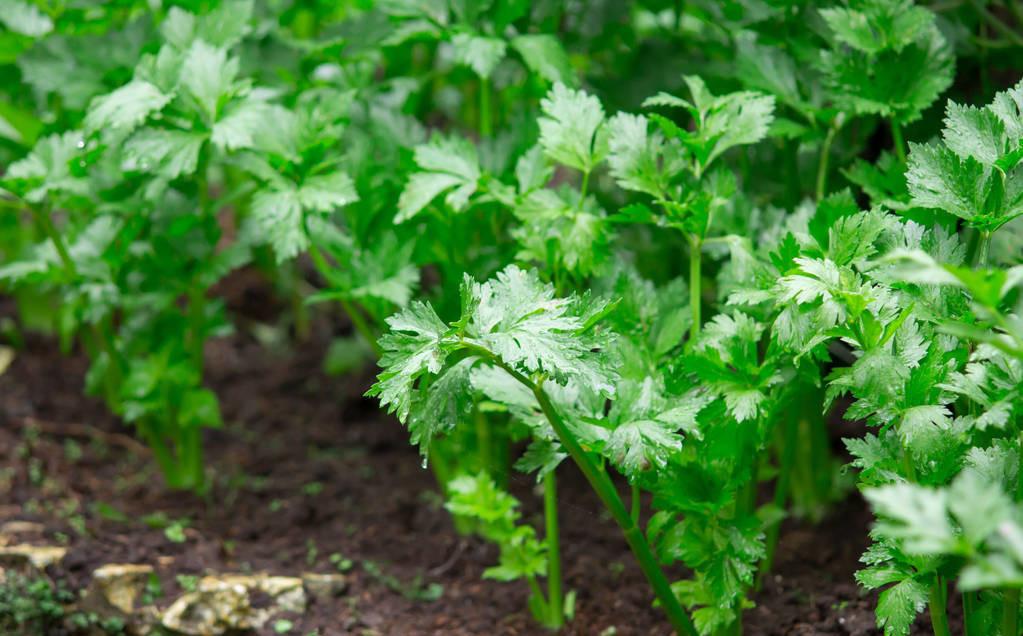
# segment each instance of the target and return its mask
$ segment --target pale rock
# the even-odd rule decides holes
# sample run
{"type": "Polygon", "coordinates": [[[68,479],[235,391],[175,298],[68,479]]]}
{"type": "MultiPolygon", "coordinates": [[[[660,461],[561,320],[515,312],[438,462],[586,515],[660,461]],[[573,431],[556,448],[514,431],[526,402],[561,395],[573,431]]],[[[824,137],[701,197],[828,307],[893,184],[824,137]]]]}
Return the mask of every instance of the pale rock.
{"type": "Polygon", "coordinates": [[[130,615],[136,610],[136,602],[144,593],[150,576],[154,571],[152,566],[141,564],[107,564],[94,571],[92,580],[86,595],[86,601],[91,609],[103,615],[108,614],[111,608],[124,615],[130,615]]]}
{"type": "Polygon", "coordinates": [[[195,591],[183,594],[164,613],[162,619],[164,627],[191,636],[219,636],[233,630],[249,630],[262,628],[271,617],[279,612],[303,613],[306,606],[306,595],[301,578],[258,575],[224,575],[205,577],[200,580],[195,591]],[[257,592],[264,594],[270,599],[266,607],[252,607],[252,595],[257,592]]]}
{"type": "Polygon", "coordinates": [[[302,574],[302,579],[307,593],[317,599],[326,600],[339,596],[346,591],[348,584],[347,578],[341,574],[325,574],[308,572],[302,574]]]}
{"type": "Polygon", "coordinates": [[[39,546],[23,544],[0,547],[0,573],[8,569],[24,574],[42,574],[46,568],[61,561],[67,553],[67,548],[56,546],[39,546]]]}

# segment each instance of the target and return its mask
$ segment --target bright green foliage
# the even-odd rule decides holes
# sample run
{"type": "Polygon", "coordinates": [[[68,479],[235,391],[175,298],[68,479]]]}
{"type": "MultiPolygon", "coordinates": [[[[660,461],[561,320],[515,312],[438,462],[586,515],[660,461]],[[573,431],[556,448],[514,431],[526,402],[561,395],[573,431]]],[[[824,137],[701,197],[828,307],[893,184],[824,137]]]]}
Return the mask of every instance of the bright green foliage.
{"type": "Polygon", "coordinates": [[[1020,188],[1017,167],[1023,156],[1023,120],[1020,115],[1023,85],[1018,85],[1010,90],[996,94],[994,101],[984,108],[962,106],[950,101],[947,108],[942,135],[943,143],[924,145],[913,145],[907,177],[912,203],[922,207],[937,208],[966,220],[970,226],[985,232],[994,231],[1023,212],[1023,192],[1020,188]]]}
{"type": "Polygon", "coordinates": [[[683,433],[700,436],[696,417],[706,403],[706,399],[698,396],[668,396],[656,380],[649,377],[640,382],[630,379],[623,380],[619,387],[618,399],[614,403],[607,419],[613,427],[602,452],[626,475],[633,476],[645,471],[663,468],[669,459],[682,449],[683,433]]]}
{"type": "Polygon", "coordinates": [[[545,575],[547,563],[544,544],[537,539],[535,531],[531,526],[518,524],[520,516],[518,501],[508,493],[499,490],[494,482],[486,474],[474,476],[463,476],[455,478],[448,483],[449,497],[446,508],[457,516],[472,519],[477,526],[476,531],[482,536],[500,547],[500,564],[485,570],[484,577],[506,582],[545,575]]]}
{"type": "MultiPolygon", "coordinates": [[[[416,302],[387,320],[392,332],[381,338],[383,371],[368,394],[379,396],[381,403],[409,425],[412,441],[420,446],[425,458],[440,436],[453,433],[467,418],[474,389],[482,391],[524,420],[532,420],[538,406],[553,427],[554,407],[574,415],[589,396],[599,401],[613,395],[616,375],[601,349],[607,348],[612,339],[596,325],[612,306],[589,297],[556,298],[552,285],[542,283],[535,274],[510,265],[488,282],[478,283],[467,276],[461,287],[461,317],[445,326],[430,306],[416,302]],[[549,405],[545,384],[559,406],[549,405]]],[[[561,599],[559,572],[545,599],[533,577],[560,566],[548,565],[530,527],[516,525],[515,500],[497,490],[488,476],[481,474],[477,479],[465,477],[451,481],[453,513],[480,521],[482,535],[501,546],[501,565],[488,570],[486,575],[506,581],[524,577],[532,584],[530,606],[537,618],[558,625],[571,611],[571,603],[561,599]]],[[[531,454],[520,466],[549,474],[562,456],[554,441],[566,444],[563,432],[533,423],[531,454]]],[[[601,429],[573,423],[572,434],[586,435],[594,445],[607,438],[601,429]]],[[[549,536],[547,546],[551,559],[556,559],[556,536],[549,536]]]]}
{"type": "Polygon", "coordinates": [[[484,363],[499,362],[523,376],[544,376],[560,383],[577,382],[596,392],[611,396],[614,392],[614,373],[600,354],[593,350],[609,340],[591,327],[608,306],[590,299],[556,299],[552,286],[542,284],[534,273],[512,266],[499,273],[495,279],[481,284],[467,278],[462,286],[462,317],[446,326],[428,305],[417,302],[386,321],[392,331],[380,340],[385,352],[380,362],[384,369],[369,394],[379,396],[382,404],[409,425],[414,441],[420,445],[425,455],[434,435],[453,429],[464,410],[472,365],[478,359],[484,363]],[[450,355],[461,350],[471,355],[449,365],[450,355]]]}
{"type": "Polygon", "coordinates": [[[335,257],[337,262],[347,264],[346,268],[332,269],[324,272],[327,284],[325,288],[309,298],[308,303],[338,299],[348,299],[370,304],[376,301],[382,301],[398,307],[406,307],[419,283],[419,272],[411,261],[412,244],[401,245],[394,234],[383,234],[380,240],[367,247],[360,247],[348,236],[322,222],[310,224],[322,245],[323,249],[335,257]]]}
{"type": "MultiPolygon", "coordinates": [[[[85,386],[148,443],[170,486],[202,491],[209,473],[201,454],[203,429],[224,425],[216,394],[206,380],[206,341],[227,336],[275,346],[333,333],[324,364],[336,372],[357,369],[375,355],[383,369],[370,393],[402,421],[438,480],[458,530],[498,544],[501,559],[486,576],[528,584],[532,614],[545,626],[560,630],[573,615],[573,593],[564,587],[559,523],[558,474],[574,463],[619,527],[668,622],[680,635],[735,636],[773,562],[787,516],[815,522],[856,482],[877,518],[857,581],[878,594],[877,623],[887,636],[905,636],[920,619],[945,636],[950,594],[963,591],[964,632],[973,635],[1019,632],[1023,343],[1020,231],[1023,85],[1008,87],[1023,44],[1021,16],[1012,3],[851,0],[820,2],[617,2],[412,0],[300,3],[230,0],[175,6],[149,2],[63,3],[5,0],[0,5],[0,281],[19,308],[3,331],[42,330],[91,362],[85,386]],[[507,493],[512,468],[537,479],[543,510],[507,493]],[[869,428],[847,440],[849,470],[830,448],[838,416],[869,428]],[[238,269],[272,298],[256,313],[235,295],[238,269]],[[945,91],[962,101],[934,107],[945,91]]],[[[373,575],[411,598],[431,597],[439,586],[414,591],[376,569],[373,575]]]]}
{"type": "Polygon", "coordinates": [[[412,174],[398,202],[398,214],[395,218],[395,222],[402,222],[415,216],[441,194],[445,194],[444,201],[447,206],[457,212],[462,211],[478,188],[481,173],[475,147],[463,139],[436,137],[428,143],[415,147],[415,162],[422,171],[412,174]]]}
{"type": "Polygon", "coordinates": [[[604,110],[598,99],[581,91],[569,88],[558,82],[540,105],[544,116],[537,120],[540,130],[539,141],[546,155],[557,162],[585,173],[591,172],[607,155],[607,138],[604,129],[604,110]]]}
{"type": "Polygon", "coordinates": [[[696,354],[686,358],[684,363],[688,371],[696,375],[709,391],[724,398],[728,413],[739,423],[756,418],[761,411],[768,390],[783,379],[772,364],[760,365],[757,349],[764,327],[740,312],[732,316],[721,314],[708,324],[701,339],[696,345],[696,354]]]}
{"type": "Polygon", "coordinates": [[[441,41],[450,44],[453,58],[458,64],[470,68],[480,79],[489,80],[500,64],[508,58],[509,49],[517,53],[521,62],[528,71],[549,82],[573,83],[575,74],[561,41],[553,35],[545,33],[519,32],[518,27],[530,8],[528,2],[452,2],[438,1],[421,3],[391,0],[379,3],[381,10],[398,19],[400,25],[391,36],[390,43],[395,44],[414,39],[441,41]]]}
{"type": "Polygon", "coordinates": [[[950,85],[954,70],[954,59],[948,44],[935,23],[934,14],[928,9],[914,5],[913,0],[855,0],[847,6],[825,9],[820,12],[834,39],[832,49],[822,52],[821,63],[829,93],[839,107],[858,114],[871,114],[889,118],[900,124],[915,121],[950,85]]]}
{"type": "Polygon", "coordinates": [[[31,203],[39,203],[50,197],[62,197],[74,195],[83,195],[87,193],[88,183],[72,171],[71,165],[77,158],[84,144],[83,135],[77,131],[70,131],[60,135],[51,135],[39,140],[28,156],[10,165],[4,176],[4,182],[8,191],[21,194],[25,200],[31,203]]]}
{"type": "Polygon", "coordinates": [[[933,26],[934,16],[926,8],[914,6],[910,0],[896,0],[892,1],[870,1],[855,3],[848,7],[822,9],[820,14],[839,41],[857,50],[867,53],[876,54],[888,49],[899,51],[915,42],[920,35],[928,31],[933,26]]]}
{"type": "Polygon", "coordinates": [[[691,101],[662,93],[645,101],[644,106],[662,106],[682,108],[688,111],[694,120],[695,132],[684,131],[664,118],[658,117],[657,121],[668,137],[678,139],[691,154],[693,163],[692,171],[698,176],[704,173],[712,162],[729,148],[755,143],[763,139],[773,119],[774,97],[748,92],[739,92],[716,96],[710,93],[703,80],[695,76],[685,76],[685,80],[691,94],[691,101]]]}
{"type": "Polygon", "coordinates": [[[489,78],[497,65],[504,56],[507,48],[506,43],[500,39],[463,33],[456,33],[451,40],[455,59],[461,64],[471,67],[478,76],[485,79],[489,78]]]}
{"type": "Polygon", "coordinates": [[[559,82],[570,85],[575,84],[575,73],[567,54],[559,41],[554,35],[546,34],[523,34],[515,37],[510,41],[511,47],[518,52],[526,66],[534,73],[552,83],[559,82]]]}
{"type": "Polygon", "coordinates": [[[52,31],[53,27],[53,21],[36,6],[23,0],[5,0],[0,6],[0,20],[6,28],[15,33],[30,37],[40,37],[52,31]]]}
{"type": "Polygon", "coordinates": [[[547,187],[555,168],[548,163],[541,147],[537,144],[516,161],[515,173],[516,189],[499,184],[492,190],[496,200],[510,208],[520,225],[511,231],[521,250],[515,255],[520,261],[541,263],[552,269],[554,282],[561,284],[588,276],[598,271],[608,258],[612,231],[607,220],[607,215],[594,198],[567,185],[556,188],[547,187]]]}
{"type": "Polygon", "coordinates": [[[250,150],[239,155],[235,161],[252,175],[262,185],[252,198],[252,219],[261,235],[271,243],[278,260],[290,259],[307,250],[311,243],[311,224],[314,220],[329,221],[333,213],[359,200],[353,180],[347,172],[338,168],[333,157],[324,153],[325,145],[340,140],[346,129],[349,96],[337,91],[325,89],[303,93],[294,111],[274,106],[262,106],[240,111],[238,133],[245,135],[244,126],[251,120],[253,131],[250,150]]]}

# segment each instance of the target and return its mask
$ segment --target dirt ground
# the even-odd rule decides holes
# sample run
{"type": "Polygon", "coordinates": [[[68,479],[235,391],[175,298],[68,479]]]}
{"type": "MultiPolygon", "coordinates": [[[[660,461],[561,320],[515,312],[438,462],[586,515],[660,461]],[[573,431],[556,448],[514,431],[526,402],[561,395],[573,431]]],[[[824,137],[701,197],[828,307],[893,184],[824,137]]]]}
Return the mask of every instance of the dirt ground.
{"type": "MultiPolygon", "coordinates": [[[[156,566],[167,602],[179,591],[178,575],[251,571],[294,576],[304,571],[335,572],[350,561],[348,593],[333,601],[313,603],[303,617],[293,616],[293,634],[500,635],[544,634],[526,611],[526,586],[481,580],[481,572],[496,561],[496,550],[480,540],[459,536],[441,505],[435,482],[397,422],[381,414],[372,400],[361,397],[372,376],[332,378],[320,370],[328,335],[322,333],[286,352],[273,352],[243,334],[211,342],[207,349],[208,383],[221,398],[225,429],[206,432],[207,461],[214,476],[212,490],[205,499],[165,492],[148,454],[99,402],[81,395],[87,362],[80,356],[62,356],[51,341],[33,337],[0,380],[0,521],[27,520],[45,524],[39,542],[66,543],[70,553],[50,574],[77,590],[88,584],[93,569],[105,563],[147,563],[156,566]],[[158,525],[180,520],[185,542],[172,542],[158,525]],[[426,601],[431,583],[442,587],[440,598],[426,601]]],[[[858,590],[853,578],[871,517],[855,495],[815,527],[792,521],[784,525],[774,571],[744,618],[745,635],[874,635],[873,597],[858,590]]],[[[574,468],[566,465],[561,480],[562,547],[567,588],[577,590],[576,618],[561,633],[590,636],[668,635],[669,631],[617,528],[574,468]]],[[[524,502],[526,519],[541,524],[542,500],[529,477],[517,475],[512,488],[524,502]]],[[[930,633],[925,617],[916,632],[930,633]]]]}

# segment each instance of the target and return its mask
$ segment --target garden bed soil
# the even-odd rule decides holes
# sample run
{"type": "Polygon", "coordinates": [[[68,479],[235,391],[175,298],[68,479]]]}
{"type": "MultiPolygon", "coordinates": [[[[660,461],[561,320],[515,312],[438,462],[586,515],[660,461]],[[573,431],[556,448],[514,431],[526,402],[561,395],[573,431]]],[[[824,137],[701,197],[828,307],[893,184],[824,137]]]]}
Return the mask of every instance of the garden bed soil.
{"type": "MultiPolygon", "coordinates": [[[[511,635],[544,634],[527,612],[525,586],[481,580],[482,571],[496,562],[496,550],[478,539],[459,536],[441,505],[434,480],[396,421],[379,413],[374,401],[361,397],[372,376],[334,378],[320,371],[329,334],[322,333],[286,352],[274,352],[241,335],[211,342],[207,348],[208,384],[220,395],[226,428],[206,433],[207,460],[215,479],[206,499],[165,491],[149,457],[99,402],[81,395],[87,362],[80,356],[63,356],[50,341],[32,338],[0,380],[0,524],[12,520],[36,521],[47,529],[36,541],[68,544],[68,556],[48,573],[78,590],[87,585],[93,570],[106,563],[147,563],[157,567],[167,604],[180,592],[177,575],[252,571],[294,576],[306,571],[336,572],[332,553],[353,561],[347,593],[333,601],[312,603],[303,617],[292,616],[293,634],[344,635],[511,635]],[[155,513],[188,520],[184,543],[172,542],[162,530],[138,521],[155,513]],[[411,588],[417,578],[443,586],[443,595],[436,601],[410,600],[394,589],[396,580],[411,588]],[[393,581],[388,585],[364,565],[368,560],[393,581]]],[[[815,527],[796,521],[785,522],[774,570],[744,618],[745,635],[874,635],[873,596],[860,592],[853,580],[870,517],[861,500],[854,496],[815,527]]],[[[613,521],[605,516],[581,476],[569,465],[561,480],[562,548],[567,587],[577,591],[576,617],[561,633],[584,636],[666,635],[670,632],[613,521]]],[[[517,475],[512,488],[524,502],[526,518],[538,524],[543,504],[529,477],[517,475]]],[[[929,633],[924,618],[914,633],[929,633]]]]}

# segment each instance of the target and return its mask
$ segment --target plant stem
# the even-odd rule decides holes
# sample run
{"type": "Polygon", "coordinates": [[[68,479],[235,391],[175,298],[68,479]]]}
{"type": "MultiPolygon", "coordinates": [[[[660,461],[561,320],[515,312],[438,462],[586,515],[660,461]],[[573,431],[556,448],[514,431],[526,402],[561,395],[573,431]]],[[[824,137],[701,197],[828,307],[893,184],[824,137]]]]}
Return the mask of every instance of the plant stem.
{"type": "MultiPolygon", "coordinates": [[[[1018,459],[1017,482],[1015,494],[1015,500],[1018,502],[1023,500],[1023,453],[1019,453],[1018,459]]],[[[1018,435],[1017,442],[1019,448],[1023,448],[1023,430],[1021,430],[1018,435]]]]}
{"type": "Polygon", "coordinates": [[[375,355],[379,358],[383,355],[383,350],[377,341],[374,333],[370,326],[356,306],[346,299],[341,298],[339,303],[350,319],[354,327],[359,334],[373,350],[375,355]]]}
{"type": "Polygon", "coordinates": [[[1002,634],[1002,636],[1019,636],[1019,631],[1018,619],[1020,607],[1020,589],[1006,589],[1003,593],[1002,634]]]}
{"type": "MultiPolygon", "coordinates": [[[[1020,610],[1020,589],[1004,589],[1003,596],[1002,629],[1002,636],[1018,636],[1019,632],[1019,627],[1018,618],[1020,610]]],[[[1023,499],[1023,474],[1017,472],[1017,479],[1016,490],[1014,494],[1017,502],[1023,499]]],[[[1019,462],[1019,467],[1023,469],[1023,453],[1020,453],[1019,462]]],[[[1023,432],[1021,432],[1018,438],[1018,443],[1023,441],[1023,432]]]]}
{"type": "Polygon", "coordinates": [[[548,570],[547,574],[548,594],[549,626],[556,629],[561,627],[564,623],[564,606],[562,590],[562,586],[557,489],[555,471],[552,470],[545,474],[543,481],[544,489],[545,535],[547,550],[548,570]]]}
{"type": "MultiPolygon", "coordinates": [[[[492,453],[491,457],[493,472],[492,476],[500,488],[507,490],[508,486],[510,467],[509,468],[510,459],[509,440],[505,430],[503,430],[499,422],[491,428],[492,444],[492,453]]],[[[488,423],[494,420],[490,419],[488,423]]]]}
{"type": "Polygon", "coordinates": [[[821,147],[816,183],[816,199],[818,202],[824,198],[826,191],[830,153],[831,147],[839,129],[840,125],[836,122],[830,126],[821,147]]]}
{"type": "Polygon", "coordinates": [[[891,118],[890,123],[894,150],[899,160],[904,164],[907,162],[907,156],[901,128],[900,124],[891,118]]]}
{"type": "Polygon", "coordinates": [[[481,138],[488,138],[492,136],[491,90],[488,78],[480,78],[479,87],[479,134],[481,138]]]}
{"type": "Polygon", "coordinates": [[[1021,7],[1020,0],[1008,0],[1006,4],[1007,4],[1011,12],[1018,23],[1023,23],[1023,7],[1021,7]]]}
{"type": "Polygon", "coordinates": [[[823,409],[819,396],[814,400],[819,409],[815,411],[804,411],[802,418],[811,438],[813,452],[812,459],[814,503],[822,510],[829,502],[835,485],[833,457],[827,431],[827,424],[822,417],[823,409]]]}
{"type": "Polygon", "coordinates": [[[159,433],[153,429],[150,422],[140,424],[139,430],[147,442],[154,455],[161,470],[166,477],[169,483],[177,480],[173,477],[176,471],[177,464],[159,433]]]}
{"type": "Polygon", "coordinates": [[[963,616],[964,636],[978,636],[972,628],[971,630],[974,615],[976,610],[977,593],[969,591],[965,591],[961,594],[963,609],[963,616]]]}
{"type": "Polygon", "coordinates": [[[625,538],[676,632],[688,636],[697,636],[697,632],[690,618],[683,610],[640,529],[632,520],[608,475],[598,468],[575,439],[541,386],[526,380],[530,384],[542,410],[566,449],[622,530],[625,538]]]}
{"type": "Polygon", "coordinates": [[[539,585],[536,579],[533,575],[527,575],[527,581],[533,595],[537,600],[541,607],[541,610],[544,615],[550,614],[548,608],[549,606],[539,585]]]}
{"type": "Polygon", "coordinates": [[[1007,25],[1003,19],[996,16],[989,11],[981,0],[970,0],[970,3],[982,20],[1010,41],[1017,46],[1023,46],[1023,37],[1007,25]]]}
{"type": "MultiPolygon", "coordinates": [[[[373,350],[375,355],[379,358],[384,354],[376,338],[373,331],[362,315],[349,299],[339,298],[338,302],[349,318],[354,328],[373,350]]],[[[331,267],[316,244],[310,242],[309,253],[317,270],[326,280],[330,280],[331,267]]]]}
{"type": "Polygon", "coordinates": [[[590,176],[590,171],[585,171],[582,178],[580,188],[580,193],[579,200],[577,204],[577,210],[581,210],[583,206],[585,199],[587,195],[590,176]]]}
{"type": "Polygon", "coordinates": [[[991,233],[987,231],[980,231],[976,247],[976,251],[973,255],[972,263],[974,267],[985,267],[988,261],[991,233]]]}
{"type": "Polygon", "coordinates": [[[110,402],[115,403],[119,401],[119,392],[123,377],[123,368],[125,364],[115,346],[111,328],[109,324],[109,317],[104,317],[101,321],[93,326],[93,335],[100,349],[108,357],[108,364],[105,381],[107,397],[110,402]]]}
{"type": "Polygon", "coordinates": [[[62,264],[69,276],[73,278],[78,274],[76,265],[73,260],[66,245],[47,211],[33,208],[36,213],[37,218],[45,233],[54,245],[62,264]]]}
{"type": "MultiPolygon", "coordinates": [[[[783,510],[788,500],[798,440],[798,434],[800,422],[800,418],[787,418],[784,427],[779,465],[779,472],[775,487],[773,505],[778,508],[783,510]]],[[[780,533],[781,521],[779,520],[771,525],[767,532],[765,557],[761,563],[756,584],[756,590],[760,589],[764,577],[771,571],[780,533]]]]}
{"type": "Polygon", "coordinates": [[[934,636],[951,636],[947,613],[947,588],[944,580],[941,576],[936,576],[931,588],[929,596],[929,610],[934,636]]]}
{"type": "Polygon", "coordinates": [[[680,604],[640,528],[634,523],[609,476],[598,464],[594,462],[575,438],[571,430],[561,417],[543,388],[542,380],[536,383],[506,363],[500,358],[482,346],[464,343],[465,350],[486,360],[499,367],[532,392],[545,416],[565,449],[621,529],[629,546],[676,633],[686,636],[699,636],[695,626],[680,604]]]}
{"type": "Polygon", "coordinates": [[[690,342],[694,342],[699,335],[701,323],[701,288],[702,242],[700,238],[695,235],[689,235],[690,253],[690,278],[689,282],[690,294],[690,305],[692,322],[690,334],[690,342]]]}
{"type": "Polygon", "coordinates": [[[638,484],[631,484],[631,517],[634,524],[639,524],[640,520],[642,506],[641,495],[641,490],[638,484]]]}
{"type": "Polygon", "coordinates": [[[205,300],[204,290],[195,283],[189,291],[188,319],[190,336],[190,353],[193,363],[201,377],[204,364],[205,300]]]}
{"type": "Polygon", "coordinates": [[[491,454],[491,438],[489,426],[485,415],[477,406],[474,410],[474,419],[477,437],[477,451],[481,470],[493,477],[493,471],[491,454]]]}
{"type": "MultiPolygon", "coordinates": [[[[121,381],[122,361],[106,328],[105,320],[104,324],[92,324],[93,336],[101,350],[107,355],[109,362],[108,370],[105,380],[108,401],[116,402],[121,381]]],[[[72,279],[77,278],[78,270],[69,250],[47,211],[31,207],[32,211],[47,237],[53,244],[67,276],[72,279]]]]}

